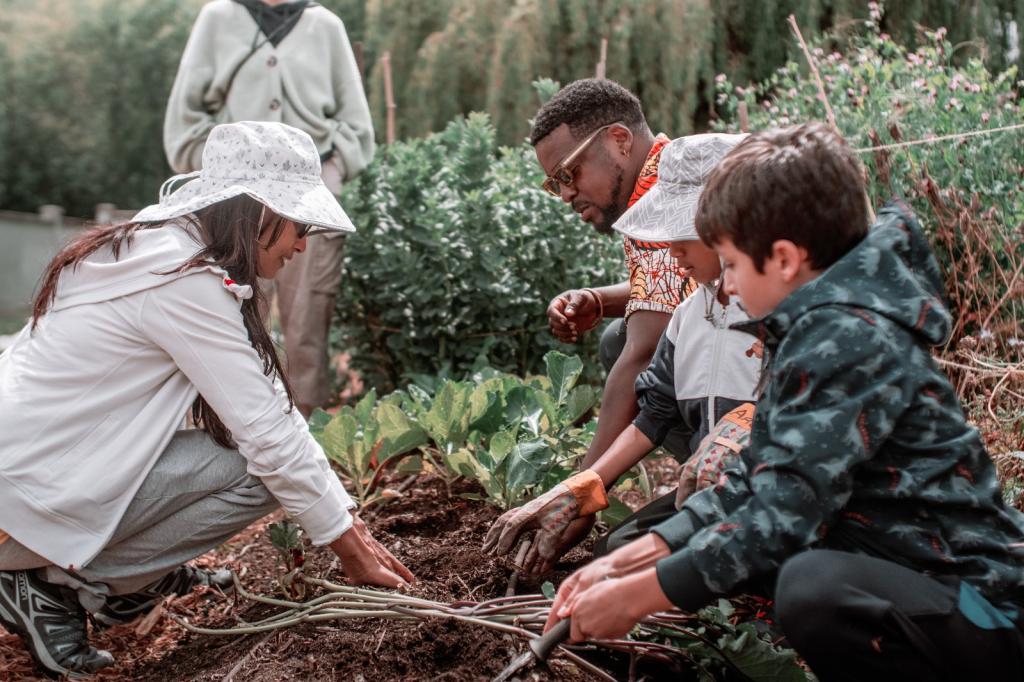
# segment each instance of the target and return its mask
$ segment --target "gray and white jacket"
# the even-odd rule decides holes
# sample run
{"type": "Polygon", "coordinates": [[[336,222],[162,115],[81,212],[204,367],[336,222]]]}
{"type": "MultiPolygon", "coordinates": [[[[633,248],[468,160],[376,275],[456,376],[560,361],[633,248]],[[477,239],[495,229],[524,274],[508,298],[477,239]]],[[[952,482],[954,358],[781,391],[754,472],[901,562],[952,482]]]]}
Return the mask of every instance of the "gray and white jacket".
{"type": "Polygon", "coordinates": [[[730,325],[750,319],[735,301],[723,307],[718,301],[713,288],[703,285],[676,308],[647,369],[638,376],[635,386],[640,412],[632,423],[653,442],[661,445],[669,431],[680,429],[689,435],[690,453],[694,450],[713,425],[725,414],[742,403],[753,401],[761,363],[760,358],[751,351],[752,339],[748,334],[730,329],[730,325]]]}

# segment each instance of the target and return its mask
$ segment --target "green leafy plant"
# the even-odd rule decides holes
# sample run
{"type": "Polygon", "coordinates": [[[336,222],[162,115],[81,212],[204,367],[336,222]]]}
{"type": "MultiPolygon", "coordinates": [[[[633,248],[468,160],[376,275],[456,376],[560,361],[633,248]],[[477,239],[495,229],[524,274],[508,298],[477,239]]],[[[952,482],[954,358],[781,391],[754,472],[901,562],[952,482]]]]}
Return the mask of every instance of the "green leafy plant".
{"type": "Polygon", "coordinates": [[[315,412],[311,419],[310,430],[320,444],[329,460],[336,464],[345,478],[351,482],[353,491],[361,505],[365,505],[378,494],[379,474],[387,464],[428,444],[428,433],[401,409],[397,399],[385,399],[378,402],[375,390],[371,390],[353,407],[345,406],[333,417],[321,411],[315,412]]]}
{"type": "Polygon", "coordinates": [[[339,471],[352,485],[353,491],[363,506],[380,496],[378,485],[383,469],[405,456],[415,453],[434,462],[439,472],[450,478],[464,476],[480,482],[491,502],[506,507],[514,505],[539,486],[553,485],[570,473],[575,459],[584,452],[594,432],[595,422],[581,426],[577,424],[597,402],[598,391],[591,385],[577,385],[583,370],[582,360],[553,351],[544,356],[546,374],[523,379],[481,367],[469,381],[441,380],[433,394],[414,384],[378,400],[373,389],[353,407],[344,406],[333,416],[317,410],[310,419],[310,430],[339,471]]]}
{"type": "Polygon", "coordinates": [[[277,577],[279,589],[290,599],[302,600],[305,596],[307,589],[307,583],[301,579],[305,562],[305,556],[302,539],[302,531],[300,527],[288,520],[271,524],[268,529],[269,537],[272,545],[278,553],[283,569],[279,569],[277,577]]]}
{"type": "Polygon", "coordinates": [[[450,441],[444,452],[445,464],[453,471],[478,481],[485,490],[488,500],[506,509],[519,504],[535,490],[550,487],[571,474],[575,460],[581,455],[593,434],[593,424],[580,428],[575,424],[596,402],[596,390],[588,385],[576,386],[584,365],[580,359],[552,351],[545,356],[546,376],[521,380],[508,376],[487,379],[469,391],[465,400],[476,407],[466,422],[465,445],[456,449],[450,441]]]}

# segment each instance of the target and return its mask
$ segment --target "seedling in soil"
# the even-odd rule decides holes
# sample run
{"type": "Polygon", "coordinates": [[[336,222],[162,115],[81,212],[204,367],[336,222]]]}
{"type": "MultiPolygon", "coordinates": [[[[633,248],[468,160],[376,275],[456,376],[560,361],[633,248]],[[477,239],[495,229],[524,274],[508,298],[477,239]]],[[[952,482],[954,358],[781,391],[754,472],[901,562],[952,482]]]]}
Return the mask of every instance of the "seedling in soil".
{"type": "Polygon", "coordinates": [[[281,592],[291,600],[301,600],[305,598],[307,591],[307,584],[302,575],[305,562],[305,557],[302,541],[302,530],[295,524],[287,520],[269,525],[269,536],[272,544],[278,553],[284,570],[279,570],[277,578],[281,592]]]}

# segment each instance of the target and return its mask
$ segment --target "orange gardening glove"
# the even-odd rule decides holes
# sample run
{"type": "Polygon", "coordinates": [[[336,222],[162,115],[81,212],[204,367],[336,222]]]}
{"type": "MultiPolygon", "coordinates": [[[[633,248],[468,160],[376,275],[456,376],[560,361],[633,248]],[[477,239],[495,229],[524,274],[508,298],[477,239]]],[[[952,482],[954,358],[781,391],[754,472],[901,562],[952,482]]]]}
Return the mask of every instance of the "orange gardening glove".
{"type": "Polygon", "coordinates": [[[506,554],[512,549],[525,531],[538,528],[542,531],[538,536],[535,549],[540,558],[546,560],[557,556],[562,534],[573,521],[581,516],[591,515],[608,506],[606,491],[599,475],[589,469],[575,475],[523,506],[510,510],[497,519],[489,530],[483,545],[484,551],[499,555],[506,554]]]}

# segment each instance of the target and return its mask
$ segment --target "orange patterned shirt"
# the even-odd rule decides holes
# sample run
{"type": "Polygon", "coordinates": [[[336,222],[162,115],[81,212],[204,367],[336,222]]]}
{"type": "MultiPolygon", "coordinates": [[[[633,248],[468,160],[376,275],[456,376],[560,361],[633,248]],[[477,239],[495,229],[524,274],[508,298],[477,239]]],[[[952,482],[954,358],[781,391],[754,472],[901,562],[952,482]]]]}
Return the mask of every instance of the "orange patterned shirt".
{"type": "MultiPolygon", "coordinates": [[[[669,242],[647,242],[624,237],[625,260],[629,271],[630,293],[625,312],[626,320],[633,312],[644,310],[671,314],[681,301],[696,290],[696,283],[683,276],[668,250],[669,242]]],[[[670,140],[663,134],[659,134],[656,139],[641,170],[628,204],[632,206],[658,181],[658,166],[662,149],[670,140]]]]}

